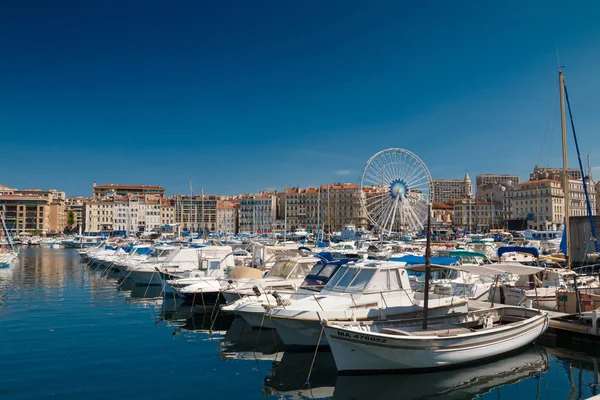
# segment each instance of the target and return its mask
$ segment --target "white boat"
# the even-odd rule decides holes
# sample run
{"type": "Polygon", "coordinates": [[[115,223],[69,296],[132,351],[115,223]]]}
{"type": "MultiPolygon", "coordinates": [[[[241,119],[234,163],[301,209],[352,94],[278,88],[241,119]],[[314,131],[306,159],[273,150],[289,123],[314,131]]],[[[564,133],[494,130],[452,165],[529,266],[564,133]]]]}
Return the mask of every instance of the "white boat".
{"type": "MultiPolygon", "coordinates": [[[[353,398],[357,399],[384,400],[397,398],[400,392],[402,400],[449,399],[476,399],[493,390],[503,386],[512,385],[531,377],[547,371],[550,366],[550,357],[545,348],[535,345],[508,357],[504,357],[491,361],[472,364],[459,369],[454,368],[426,373],[341,375],[336,377],[333,399],[342,400],[353,398]]],[[[540,388],[536,385],[518,385],[520,398],[536,398],[536,391],[540,388]]]]}
{"type": "Polygon", "coordinates": [[[62,243],[65,247],[70,248],[75,248],[92,247],[97,245],[102,242],[105,238],[101,236],[89,236],[77,235],[75,237],[63,240],[62,243]]]}
{"type": "MultiPolygon", "coordinates": [[[[405,263],[389,261],[364,261],[343,266],[328,283],[320,293],[268,310],[266,315],[287,347],[309,347],[328,345],[325,337],[320,338],[321,326],[321,319],[362,321],[403,317],[407,318],[419,316],[423,311],[424,293],[412,291],[405,263]]],[[[438,291],[435,287],[433,293],[429,294],[430,315],[444,315],[451,312],[460,312],[468,310],[466,298],[438,291]]]]}
{"type": "Polygon", "coordinates": [[[0,268],[10,268],[11,266],[12,265],[18,261],[18,252],[15,250],[10,250],[8,251],[3,252],[5,253],[0,253],[0,268]]]}
{"type": "Polygon", "coordinates": [[[278,259],[273,266],[264,277],[257,279],[232,279],[229,275],[228,286],[222,290],[222,294],[227,303],[234,302],[245,296],[254,295],[258,293],[263,294],[275,290],[287,292],[294,292],[302,283],[313,267],[320,260],[312,256],[298,256],[278,259]]]}
{"type": "Polygon", "coordinates": [[[225,312],[231,312],[242,317],[248,324],[254,328],[274,328],[270,323],[271,319],[264,316],[267,308],[277,305],[287,304],[291,301],[296,301],[313,295],[319,293],[339,268],[352,260],[347,259],[345,260],[335,260],[331,259],[314,265],[312,270],[308,274],[297,290],[293,291],[283,292],[279,289],[266,292],[259,289],[257,293],[246,295],[234,302],[221,307],[221,310],[225,312]]]}
{"type": "MultiPolygon", "coordinates": [[[[502,306],[494,308],[452,314],[425,319],[421,318],[407,320],[387,321],[330,321],[324,318],[323,323],[324,334],[328,339],[338,371],[378,371],[428,369],[464,364],[510,352],[531,343],[544,333],[548,326],[548,316],[546,312],[528,308],[509,306],[502,306]]],[[[543,269],[534,267],[495,264],[489,267],[481,266],[476,268],[476,272],[481,275],[498,275],[504,273],[527,275],[543,269]]]]}
{"type": "Polygon", "coordinates": [[[179,249],[163,262],[153,262],[141,263],[127,268],[127,273],[136,285],[164,285],[166,281],[186,277],[193,272],[201,276],[199,279],[211,278],[209,279],[222,278],[225,276],[225,271],[231,269],[235,266],[231,246],[207,246],[199,248],[183,248],[179,249]]]}

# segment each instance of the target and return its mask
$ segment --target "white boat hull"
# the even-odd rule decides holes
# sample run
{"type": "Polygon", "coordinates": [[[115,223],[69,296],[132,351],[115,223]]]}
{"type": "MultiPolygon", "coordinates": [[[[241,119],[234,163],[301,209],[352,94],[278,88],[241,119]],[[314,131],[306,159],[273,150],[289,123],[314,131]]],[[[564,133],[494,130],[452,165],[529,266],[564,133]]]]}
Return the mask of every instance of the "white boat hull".
{"type": "Polygon", "coordinates": [[[375,334],[325,325],[324,329],[339,372],[362,371],[381,371],[427,369],[445,367],[477,361],[512,351],[529,344],[536,340],[548,327],[548,316],[544,313],[526,323],[491,331],[482,330],[476,333],[456,334],[443,337],[427,337],[375,334]]]}

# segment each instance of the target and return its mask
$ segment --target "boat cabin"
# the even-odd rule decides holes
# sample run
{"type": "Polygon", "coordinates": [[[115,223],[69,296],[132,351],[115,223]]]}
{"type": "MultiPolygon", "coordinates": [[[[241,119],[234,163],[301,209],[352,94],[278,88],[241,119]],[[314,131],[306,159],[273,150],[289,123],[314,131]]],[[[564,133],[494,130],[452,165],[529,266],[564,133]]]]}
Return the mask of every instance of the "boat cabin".
{"type": "Polygon", "coordinates": [[[297,257],[278,259],[265,277],[266,278],[278,278],[283,280],[294,279],[302,279],[308,275],[313,267],[319,260],[317,258],[310,256],[312,257],[297,257]]]}
{"type": "Polygon", "coordinates": [[[322,294],[327,294],[324,292],[339,293],[377,293],[404,290],[411,290],[408,275],[405,268],[406,264],[397,262],[367,262],[363,263],[348,264],[341,267],[329,281],[323,290],[322,294]]]}

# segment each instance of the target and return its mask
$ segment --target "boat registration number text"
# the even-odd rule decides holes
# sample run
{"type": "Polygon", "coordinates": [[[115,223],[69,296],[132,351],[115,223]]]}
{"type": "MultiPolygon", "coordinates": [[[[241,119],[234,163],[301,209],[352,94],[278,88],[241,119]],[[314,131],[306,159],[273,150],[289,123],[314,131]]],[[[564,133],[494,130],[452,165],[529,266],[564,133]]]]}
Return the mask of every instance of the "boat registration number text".
{"type": "Polygon", "coordinates": [[[347,332],[341,331],[337,331],[337,336],[350,338],[367,341],[372,342],[380,343],[384,343],[388,340],[386,338],[382,338],[369,336],[360,334],[351,334],[347,332]]]}

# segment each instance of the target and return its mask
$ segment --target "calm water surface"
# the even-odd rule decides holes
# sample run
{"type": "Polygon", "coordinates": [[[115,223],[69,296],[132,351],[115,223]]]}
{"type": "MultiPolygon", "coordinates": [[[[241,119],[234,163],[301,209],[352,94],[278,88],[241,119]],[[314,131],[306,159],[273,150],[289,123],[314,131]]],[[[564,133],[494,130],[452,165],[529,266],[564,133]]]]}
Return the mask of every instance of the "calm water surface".
{"type": "Polygon", "coordinates": [[[331,353],[318,353],[308,388],[305,384],[313,353],[284,353],[279,338],[272,330],[252,330],[240,320],[219,316],[213,321],[210,316],[159,298],[154,288],[131,288],[117,284],[117,280],[80,263],[76,251],[68,249],[26,248],[22,251],[19,264],[9,269],[0,270],[0,399],[32,399],[179,398],[262,399],[266,398],[403,399],[447,398],[452,399],[570,399],[583,399],[600,392],[597,384],[600,354],[589,348],[563,348],[548,344],[533,346],[503,359],[455,370],[428,374],[410,374],[386,376],[337,377],[331,353]]]}

